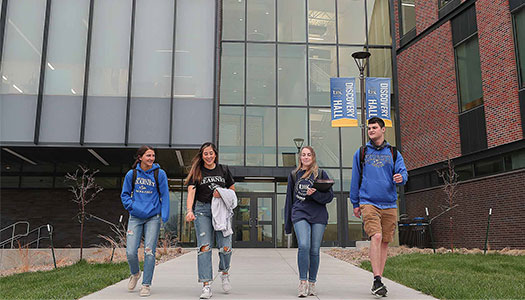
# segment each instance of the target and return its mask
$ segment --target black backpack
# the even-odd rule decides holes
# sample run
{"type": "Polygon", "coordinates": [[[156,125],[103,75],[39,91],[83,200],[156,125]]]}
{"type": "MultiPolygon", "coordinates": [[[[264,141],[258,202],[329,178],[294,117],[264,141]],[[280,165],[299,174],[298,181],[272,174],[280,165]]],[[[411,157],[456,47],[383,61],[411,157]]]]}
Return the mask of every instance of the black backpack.
{"type": "MultiPolygon", "coordinates": [[[[159,168],[158,168],[154,170],[154,176],[157,192],[158,190],[159,197],[159,201],[162,202],[162,198],[159,196],[161,195],[158,180],[159,168]]],[[[137,178],[137,169],[133,169],[132,188],[132,193],[134,193],[135,186],[135,182],[137,178]]]]}
{"type": "MultiPolygon", "coordinates": [[[[360,147],[360,155],[359,159],[360,165],[360,176],[359,187],[361,184],[363,176],[364,164],[365,155],[367,150],[367,146],[366,145],[360,147]]],[[[395,163],[397,159],[397,152],[398,154],[397,147],[396,147],[389,145],[386,146],[389,148],[393,158],[394,168],[395,166],[395,163]]],[[[395,173],[395,168],[394,169],[394,175],[395,173]]]]}

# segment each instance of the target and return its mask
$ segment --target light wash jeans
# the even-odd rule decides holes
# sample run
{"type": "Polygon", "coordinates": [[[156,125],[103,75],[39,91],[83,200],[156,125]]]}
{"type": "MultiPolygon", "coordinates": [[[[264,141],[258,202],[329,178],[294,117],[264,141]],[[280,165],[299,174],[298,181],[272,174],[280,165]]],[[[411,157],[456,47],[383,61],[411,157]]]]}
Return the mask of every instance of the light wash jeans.
{"type": "Polygon", "coordinates": [[[316,223],[312,224],[305,220],[301,220],[293,224],[298,243],[298,264],[300,280],[307,280],[307,276],[309,282],[316,282],[317,275],[320,261],[320,249],[321,243],[326,226],[325,224],[320,224],[316,223]]]}
{"type": "Polygon", "coordinates": [[[131,274],[136,274],[140,271],[139,267],[138,252],[143,233],[144,233],[144,268],[142,285],[151,285],[151,283],[155,266],[155,253],[159,234],[161,215],[156,215],[147,219],[141,219],[130,215],[128,223],[127,237],[126,252],[131,274]]]}
{"type": "Polygon", "coordinates": [[[212,224],[212,220],[211,203],[205,203],[197,201],[195,205],[194,213],[195,217],[195,230],[197,239],[198,253],[198,278],[199,282],[211,282],[213,279],[212,260],[213,236],[215,236],[216,244],[219,249],[219,272],[228,272],[230,267],[232,248],[232,235],[224,237],[222,231],[215,231],[212,224]]]}

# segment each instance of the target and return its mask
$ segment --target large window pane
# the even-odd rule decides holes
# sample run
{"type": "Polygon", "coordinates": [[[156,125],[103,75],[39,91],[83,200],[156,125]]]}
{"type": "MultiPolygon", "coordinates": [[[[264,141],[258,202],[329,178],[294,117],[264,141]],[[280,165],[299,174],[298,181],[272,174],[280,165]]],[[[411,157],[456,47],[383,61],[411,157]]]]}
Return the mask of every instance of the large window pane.
{"type": "Polygon", "coordinates": [[[391,35],[390,30],[390,19],[389,4],[389,0],[372,0],[367,2],[368,18],[368,45],[391,45],[392,43],[391,35]]]}
{"type": "Polygon", "coordinates": [[[371,77],[375,77],[392,78],[392,69],[391,50],[390,48],[382,49],[372,49],[368,49],[371,54],[369,61],[369,71],[371,77]]]}
{"type": "MultiPolygon", "coordinates": [[[[351,55],[355,52],[362,51],[366,50],[361,47],[339,46],[339,77],[356,77],[356,92],[360,93],[359,74],[359,70],[356,63],[354,59],[351,55]]],[[[359,102],[360,97],[357,101],[359,102]]]]}
{"type": "MultiPolygon", "coordinates": [[[[213,98],[214,88],[215,43],[215,5],[214,1],[204,0],[177,0],[176,35],[175,71],[174,86],[174,97],[179,98],[186,98],[190,97],[201,98],[213,98]]],[[[171,42],[172,38],[167,38],[171,42]]]]}
{"type": "Polygon", "coordinates": [[[483,96],[481,76],[480,58],[479,53],[478,37],[476,35],[463,43],[456,47],[456,63],[458,70],[458,76],[460,95],[461,110],[464,111],[483,104],[483,96]]]}
{"type": "Polygon", "coordinates": [[[325,230],[323,237],[323,241],[338,241],[338,224],[337,219],[338,221],[337,206],[337,197],[334,196],[333,200],[329,203],[326,206],[328,213],[328,223],[325,230]]]}
{"type": "Polygon", "coordinates": [[[169,129],[170,109],[171,85],[171,74],[174,0],[138,0],[136,4],[135,27],[135,41],[133,49],[133,67],[131,96],[130,129],[129,143],[134,144],[169,144],[169,129]]]}
{"type": "Polygon", "coordinates": [[[522,8],[518,13],[514,14],[514,21],[515,35],[517,47],[517,54],[519,67],[519,71],[521,79],[520,81],[522,87],[525,87],[525,9],[522,8]]]}
{"type": "Polygon", "coordinates": [[[47,63],[41,121],[40,138],[41,142],[78,142],[80,135],[82,97],[84,84],[85,60],[87,33],[87,25],[89,9],[89,0],[73,1],[65,0],[56,0],[52,2],[47,55],[47,63]]]}
{"type": "Polygon", "coordinates": [[[0,141],[33,141],[34,135],[36,108],[36,95],[38,91],[41,61],[42,39],[44,23],[46,1],[40,0],[22,0],[18,1],[9,1],[7,11],[4,45],[1,69],[2,78],[0,82],[0,141]]]}
{"type": "Polygon", "coordinates": [[[278,6],[278,40],[285,42],[304,42],[306,37],[306,20],[305,0],[277,0],[278,6]]]}
{"type": "Polygon", "coordinates": [[[243,104],[244,102],[244,44],[228,43],[223,43],[222,46],[221,77],[220,100],[220,104],[243,104]]]}
{"type": "Polygon", "coordinates": [[[310,123],[311,145],[315,149],[317,162],[322,167],[339,167],[339,131],[337,127],[331,127],[331,109],[312,109],[310,111],[310,123]]]}
{"type": "Polygon", "coordinates": [[[335,43],[335,32],[336,34],[335,25],[335,0],[308,0],[308,34],[310,43],[335,43]]]}
{"type": "Polygon", "coordinates": [[[255,166],[276,166],[276,113],[275,108],[255,107],[247,107],[246,112],[246,165],[255,166]]]}
{"type": "Polygon", "coordinates": [[[275,105],[276,101],[275,92],[275,45],[271,44],[248,44],[247,53],[247,83],[246,100],[247,104],[264,104],[275,105]]]}
{"type": "Polygon", "coordinates": [[[279,166],[284,166],[283,160],[288,155],[297,153],[297,149],[293,140],[296,138],[300,138],[304,139],[304,145],[308,145],[307,122],[307,110],[302,108],[279,108],[278,113],[278,122],[279,128],[278,135],[278,154],[279,166]]]}
{"type": "MultiPolygon", "coordinates": [[[[341,130],[342,155],[343,162],[342,165],[344,167],[353,167],[353,156],[357,150],[362,144],[362,129],[359,127],[342,127],[341,130]]],[[[358,125],[361,126],[361,116],[360,109],[358,109],[357,117],[358,121],[358,125]]],[[[346,192],[349,187],[343,187],[346,192]]],[[[366,140],[368,141],[368,137],[366,140]]]]}
{"type": "Polygon", "coordinates": [[[221,106],[219,120],[219,154],[220,162],[229,165],[244,165],[244,109],[241,107],[231,107],[221,106]]]}
{"type": "Polygon", "coordinates": [[[302,45],[278,45],[278,101],[279,105],[306,105],[306,46],[302,45]]]}
{"type": "Polygon", "coordinates": [[[245,20],[245,0],[223,0],[223,23],[222,40],[244,40],[245,20]]]}
{"type": "Polygon", "coordinates": [[[401,22],[402,26],[401,35],[404,35],[410,31],[410,30],[415,29],[415,0],[400,0],[401,2],[401,22]]]}
{"type": "Polygon", "coordinates": [[[309,46],[309,104],[319,106],[330,106],[330,77],[337,77],[337,63],[336,46],[309,46]]]}
{"type": "Polygon", "coordinates": [[[86,142],[108,143],[115,142],[124,142],[126,113],[129,64],[130,31],[131,27],[131,2],[113,0],[109,1],[98,1],[94,4],[90,68],[88,94],[89,95],[86,114],[86,132],[85,138],[86,142]]]}
{"type": "MultiPolygon", "coordinates": [[[[341,186],[340,169],[331,169],[321,168],[328,174],[329,178],[334,180],[334,184],[332,188],[334,192],[342,191],[341,190],[341,186]]],[[[316,152],[317,154],[317,149],[316,152]]]]}
{"type": "Polygon", "coordinates": [[[282,194],[278,194],[277,197],[277,206],[276,233],[276,247],[280,248],[284,248],[288,246],[288,241],[286,233],[285,235],[284,224],[284,210],[286,199],[286,195],[282,194]]]}
{"type": "Polygon", "coordinates": [[[250,0],[247,4],[247,40],[258,41],[275,41],[275,0],[250,0]]]}
{"type": "Polygon", "coordinates": [[[365,26],[365,12],[364,1],[360,0],[337,0],[338,10],[338,27],[339,43],[354,44],[365,44],[365,35],[366,31],[365,26]]]}

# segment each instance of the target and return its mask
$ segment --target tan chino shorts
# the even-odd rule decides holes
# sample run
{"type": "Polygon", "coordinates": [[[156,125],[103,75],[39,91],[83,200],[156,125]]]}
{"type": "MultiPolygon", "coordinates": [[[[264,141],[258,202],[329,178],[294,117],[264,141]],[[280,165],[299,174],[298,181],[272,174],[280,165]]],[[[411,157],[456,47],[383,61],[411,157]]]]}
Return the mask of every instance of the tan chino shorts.
{"type": "Polygon", "coordinates": [[[361,205],[360,208],[363,219],[365,232],[370,237],[378,233],[382,233],[382,242],[391,242],[393,239],[397,222],[397,208],[380,209],[372,205],[365,204],[367,205],[361,205]]]}

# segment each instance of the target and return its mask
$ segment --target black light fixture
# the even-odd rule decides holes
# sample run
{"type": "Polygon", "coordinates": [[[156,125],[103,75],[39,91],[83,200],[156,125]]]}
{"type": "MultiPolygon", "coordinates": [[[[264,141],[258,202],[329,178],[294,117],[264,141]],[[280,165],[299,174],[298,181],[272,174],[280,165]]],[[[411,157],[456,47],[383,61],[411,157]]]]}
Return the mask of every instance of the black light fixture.
{"type": "Polygon", "coordinates": [[[365,94],[364,77],[364,71],[368,62],[368,59],[371,55],[371,53],[367,51],[360,51],[352,53],[352,57],[353,57],[356,63],[360,73],[359,77],[360,81],[361,97],[361,116],[362,138],[362,146],[366,146],[366,117],[365,98],[366,92],[365,94]]]}
{"type": "Polygon", "coordinates": [[[293,140],[298,151],[297,150],[298,154],[304,142],[304,139],[302,138],[294,138],[293,140]]]}

